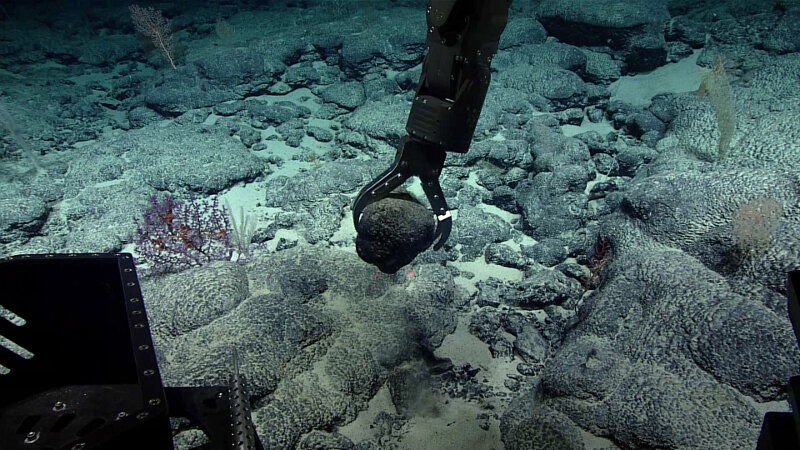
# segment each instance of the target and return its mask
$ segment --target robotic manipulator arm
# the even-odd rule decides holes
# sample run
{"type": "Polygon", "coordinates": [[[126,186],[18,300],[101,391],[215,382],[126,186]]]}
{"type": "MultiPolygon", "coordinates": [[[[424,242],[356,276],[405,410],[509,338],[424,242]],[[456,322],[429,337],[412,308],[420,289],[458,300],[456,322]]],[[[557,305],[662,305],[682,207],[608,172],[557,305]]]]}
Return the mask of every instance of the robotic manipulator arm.
{"type": "Polygon", "coordinates": [[[353,206],[353,220],[357,230],[362,213],[368,205],[387,197],[391,192],[412,176],[417,176],[437,219],[434,249],[439,250],[449,237],[452,221],[451,216],[439,182],[439,176],[444,165],[446,152],[466,153],[469,148],[490,82],[490,64],[497,50],[500,37],[506,26],[511,0],[429,0],[427,11],[427,53],[424,58],[422,72],[406,126],[407,135],[402,138],[394,161],[390,167],[361,190],[353,206]]]}

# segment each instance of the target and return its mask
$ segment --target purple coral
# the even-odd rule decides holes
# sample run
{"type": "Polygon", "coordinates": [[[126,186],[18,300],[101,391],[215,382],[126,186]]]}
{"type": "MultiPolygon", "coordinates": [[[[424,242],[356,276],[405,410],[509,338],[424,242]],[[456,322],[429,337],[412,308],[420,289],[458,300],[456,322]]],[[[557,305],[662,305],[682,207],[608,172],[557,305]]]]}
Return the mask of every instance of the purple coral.
{"type": "Polygon", "coordinates": [[[148,263],[151,273],[165,273],[176,272],[218,260],[230,260],[234,250],[230,237],[231,226],[225,209],[220,207],[216,198],[210,201],[202,201],[192,197],[185,203],[166,194],[161,201],[154,195],[150,197],[151,208],[143,212],[142,220],[134,219],[137,226],[137,235],[134,239],[140,262],[148,263]]]}

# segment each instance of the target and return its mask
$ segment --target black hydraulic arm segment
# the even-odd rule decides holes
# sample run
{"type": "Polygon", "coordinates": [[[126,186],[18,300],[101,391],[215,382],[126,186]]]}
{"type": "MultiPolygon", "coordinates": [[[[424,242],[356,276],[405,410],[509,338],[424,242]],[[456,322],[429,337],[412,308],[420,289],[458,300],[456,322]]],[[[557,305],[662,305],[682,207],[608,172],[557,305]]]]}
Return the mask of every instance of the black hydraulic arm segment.
{"type": "Polygon", "coordinates": [[[469,149],[491,79],[490,64],[497,51],[501,34],[506,26],[511,0],[429,0],[427,11],[427,51],[424,57],[422,71],[406,126],[407,136],[403,138],[392,165],[361,190],[353,207],[353,218],[356,229],[365,207],[384,198],[411,176],[420,177],[424,191],[437,217],[435,249],[441,248],[449,236],[452,218],[438,180],[443,167],[446,152],[466,153],[469,149]]]}
{"type": "Polygon", "coordinates": [[[422,71],[406,127],[407,132],[415,138],[444,147],[449,152],[466,153],[469,149],[488,89],[491,78],[490,64],[497,51],[501,35],[506,25],[511,0],[431,0],[427,9],[427,52],[424,58],[422,71]]]}

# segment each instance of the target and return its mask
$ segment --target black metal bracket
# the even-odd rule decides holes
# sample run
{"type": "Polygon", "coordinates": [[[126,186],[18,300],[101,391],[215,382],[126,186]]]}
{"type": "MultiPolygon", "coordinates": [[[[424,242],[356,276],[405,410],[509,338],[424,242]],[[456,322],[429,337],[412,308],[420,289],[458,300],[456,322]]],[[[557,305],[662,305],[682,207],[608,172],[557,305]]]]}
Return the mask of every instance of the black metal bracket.
{"type": "MultiPolygon", "coordinates": [[[[793,412],[769,412],[765,414],[756,450],[793,450],[800,449],[800,376],[791,377],[787,388],[789,403],[793,412]]],[[[788,313],[799,346],[800,344],[800,270],[789,272],[787,279],[788,305],[788,313]]]]}
{"type": "Polygon", "coordinates": [[[41,449],[173,450],[170,417],[186,417],[205,432],[210,441],[207,449],[262,448],[250,421],[244,384],[234,367],[230,386],[207,388],[163,387],[141,291],[132,254],[107,254],[21,255],[0,260],[0,365],[0,447],[4,450],[41,449]],[[243,429],[252,435],[233,441],[234,432],[243,429]],[[248,424],[242,429],[236,417],[248,424]]]}

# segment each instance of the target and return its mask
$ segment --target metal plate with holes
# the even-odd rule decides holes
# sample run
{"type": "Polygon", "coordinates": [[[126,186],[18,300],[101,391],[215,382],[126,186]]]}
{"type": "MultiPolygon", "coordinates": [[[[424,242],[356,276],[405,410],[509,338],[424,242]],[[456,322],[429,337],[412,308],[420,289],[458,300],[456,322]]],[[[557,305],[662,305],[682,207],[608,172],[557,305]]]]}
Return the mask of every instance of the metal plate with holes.
{"type": "Polygon", "coordinates": [[[23,255],[0,260],[0,365],[0,448],[5,450],[24,449],[82,449],[86,448],[131,449],[172,449],[165,394],[158,368],[133,260],[130,254],[67,254],[61,255],[23,255]]]}

